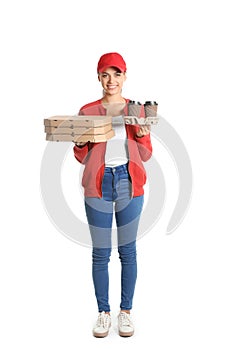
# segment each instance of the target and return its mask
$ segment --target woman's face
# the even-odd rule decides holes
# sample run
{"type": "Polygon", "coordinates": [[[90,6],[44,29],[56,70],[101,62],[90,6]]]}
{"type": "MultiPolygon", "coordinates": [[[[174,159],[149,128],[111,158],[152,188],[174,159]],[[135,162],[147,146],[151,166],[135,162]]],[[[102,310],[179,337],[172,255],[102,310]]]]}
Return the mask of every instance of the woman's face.
{"type": "Polygon", "coordinates": [[[112,67],[108,67],[104,72],[98,74],[98,78],[101,83],[106,95],[107,94],[110,95],[114,95],[121,94],[122,87],[125,80],[126,80],[126,76],[125,73],[121,72],[116,68],[112,67]]]}

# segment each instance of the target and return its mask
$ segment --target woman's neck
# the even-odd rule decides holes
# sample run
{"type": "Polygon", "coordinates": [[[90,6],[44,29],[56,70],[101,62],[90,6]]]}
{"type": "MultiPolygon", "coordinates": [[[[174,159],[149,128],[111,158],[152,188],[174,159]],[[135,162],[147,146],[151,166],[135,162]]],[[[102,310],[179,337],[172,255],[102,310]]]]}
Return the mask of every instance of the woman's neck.
{"type": "Polygon", "coordinates": [[[104,95],[102,99],[101,98],[102,103],[110,104],[111,103],[125,103],[125,99],[120,95],[104,95]]]}
{"type": "Polygon", "coordinates": [[[108,115],[112,116],[112,117],[121,115],[123,114],[126,103],[126,101],[121,95],[111,96],[105,95],[101,100],[103,106],[106,110],[106,115],[108,115]]]}

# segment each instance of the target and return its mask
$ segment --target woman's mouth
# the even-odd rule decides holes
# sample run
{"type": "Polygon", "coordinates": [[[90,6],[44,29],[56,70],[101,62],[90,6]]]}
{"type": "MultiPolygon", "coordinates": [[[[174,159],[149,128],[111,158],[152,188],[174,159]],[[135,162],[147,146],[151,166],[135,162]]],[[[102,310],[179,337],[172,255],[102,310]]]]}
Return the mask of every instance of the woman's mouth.
{"type": "Polygon", "coordinates": [[[107,85],[107,88],[110,90],[112,90],[116,88],[118,86],[116,85],[107,85]]]}

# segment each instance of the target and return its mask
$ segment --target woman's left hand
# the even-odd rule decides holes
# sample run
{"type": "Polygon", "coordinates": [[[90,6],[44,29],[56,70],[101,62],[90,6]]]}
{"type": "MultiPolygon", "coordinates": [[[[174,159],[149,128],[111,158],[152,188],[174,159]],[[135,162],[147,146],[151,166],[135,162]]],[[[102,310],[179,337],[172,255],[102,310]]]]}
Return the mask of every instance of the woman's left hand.
{"type": "Polygon", "coordinates": [[[149,134],[150,132],[150,126],[144,125],[146,126],[140,126],[140,127],[136,135],[138,138],[139,136],[139,138],[149,134]]]}

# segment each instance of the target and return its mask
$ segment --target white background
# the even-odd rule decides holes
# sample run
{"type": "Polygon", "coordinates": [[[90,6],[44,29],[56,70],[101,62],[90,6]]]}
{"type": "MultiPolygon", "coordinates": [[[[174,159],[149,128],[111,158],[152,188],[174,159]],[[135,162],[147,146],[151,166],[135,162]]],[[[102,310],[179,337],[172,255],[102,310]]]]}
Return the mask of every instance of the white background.
{"type": "MultiPolygon", "coordinates": [[[[232,238],[233,231],[232,218],[232,96],[232,18],[229,1],[183,1],[116,1],[27,1],[9,1],[0,2],[1,62],[0,66],[1,102],[1,183],[0,300],[0,349],[77,349],[84,344],[96,349],[117,348],[130,349],[148,344],[159,350],[181,349],[233,349],[232,331],[233,327],[232,238]],[[116,334],[115,319],[119,309],[120,269],[117,252],[113,251],[110,267],[110,296],[114,326],[108,338],[100,340],[92,337],[91,330],[97,315],[97,310],[91,278],[91,249],[76,244],[58,232],[45,212],[40,193],[40,164],[46,145],[42,119],[57,114],[74,114],[85,103],[100,98],[101,90],[96,75],[96,67],[99,56],[108,51],[119,51],[124,57],[128,66],[128,77],[123,95],[133,99],[159,101],[159,113],[176,129],[187,149],[192,163],[194,180],[192,202],[184,221],[171,236],[164,233],[176,199],[178,182],[175,168],[165,149],[154,141],[154,154],[163,169],[167,187],[167,201],[163,215],[157,226],[138,242],[138,257],[139,271],[133,313],[136,329],[135,337],[123,339],[116,334]]],[[[65,191],[72,202],[79,191],[77,179],[80,169],[79,164],[72,158],[72,148],[64,166],[63,182],[65,191]]]]}

